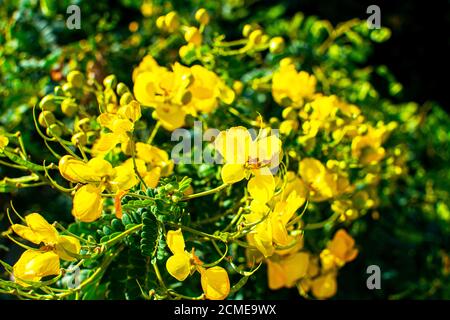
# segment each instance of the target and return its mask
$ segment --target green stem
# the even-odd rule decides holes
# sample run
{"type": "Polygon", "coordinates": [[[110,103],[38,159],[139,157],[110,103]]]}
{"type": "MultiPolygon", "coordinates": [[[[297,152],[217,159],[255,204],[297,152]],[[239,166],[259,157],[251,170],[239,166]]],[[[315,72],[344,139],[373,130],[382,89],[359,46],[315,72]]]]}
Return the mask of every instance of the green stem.
{"type": "Polygon", "coordinates": [[[198,193],[186,196],[181,199],[181,201],[191,200],[192,199],[205,196],[216,193],[229,186],[230,185],[225,183],[221,185],[213,189],[212,189],[198,193]]]}

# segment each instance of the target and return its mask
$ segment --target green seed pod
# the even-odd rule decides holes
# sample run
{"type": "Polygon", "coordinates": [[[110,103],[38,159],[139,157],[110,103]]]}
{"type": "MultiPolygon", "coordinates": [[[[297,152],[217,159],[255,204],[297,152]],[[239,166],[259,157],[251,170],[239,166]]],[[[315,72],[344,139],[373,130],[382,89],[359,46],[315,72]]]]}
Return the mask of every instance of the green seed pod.
{"type": "Polygon", "coordinates": [[[80,88],[83,86],[84,82],[84,75],[79,71],[72,71],[67,75],[67,79],[70,84],[75,88],[80,88]]]}
{"type": "Polygon", "coordinates": [[[57,106],[55,100],[55,96],[50,94],[43,97],[39,104],[39,106],[41,110],[50,111],[52,112],[55,111],[57,106]]]}
{"type": "Polygon", "coordinates": [[[127,92],[121,96],[120,101],[120,105],[123,106],[127,105],[129,103],[133,100],[133,97],[131,93],[129,92],[127,92]]]}
{"type": "Polygon", "coordinates": [[[44,111],[42,112],[41,112],[38,118],[38,121],[41,126],[47,128],[45,127],[49,126],[57,121],[53,113],[49,111],[44,111]]]}
{"type": "Polygon", "coordinates": [[[47,135],[52,137],[57,136],[55,137],[59,137],[62,135],[63,131],[62,127],[59,125],[55,123],[54,123],[50,125],[46,130],[47,135]]]}
{"type": "Polygon", "coordinates": [[[111,74],[104,78],[103,83],[104,86],[109,89],[114,89],[116,87],[117,83],[117,79],[115,75],[111,74]]]}
{"type": "Polygon", "coordinates": [[[119,96],[121,96],[125,94],[125,93],[130,92],[130,90],[127,85],[122,82],[120,82],[117,84],[116,91],[119,96]]]}
{"type": "Polygon", "coordinates": [[[78,111],[78,107],[71,98],[65,98],[61,104],[61,110],[66,116],[71,117],[78,111]]]}

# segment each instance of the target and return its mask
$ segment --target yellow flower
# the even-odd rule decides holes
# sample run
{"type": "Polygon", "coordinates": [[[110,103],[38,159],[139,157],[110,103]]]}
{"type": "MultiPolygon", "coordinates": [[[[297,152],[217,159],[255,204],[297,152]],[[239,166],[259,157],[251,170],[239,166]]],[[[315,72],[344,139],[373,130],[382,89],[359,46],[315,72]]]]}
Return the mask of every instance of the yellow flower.
{"type": "Polygon", "coordinates": [[[205,295],[207,299],[214,300],[221,300],[225,299],[228,295],[230,291],[230,283],[228,275],[225,269],[219,266],[215,266],[207,269],[200,267],[197,267],[201,275],[201,285],[205,295]]]}
{"type": "Polygon", "coordinates": [[[181,229],[174,231],[168,231],[167,236],[167,244],[169,248],[173,255],[167,260],[166,264],[166,268],[170,274],[179,281],[183,281],[187,278],[191,271],[192,264],[190,255],[185,249],[185,244],[181,229]]]}
{"type": "Polygon", "coordinates": [[[353,139],[351,147],[352,147],[352,156],[358,159],[363,164],[377,163],[384,158],[385,154],[385,149],[381,146],[385,139],[387,134],[387,130],[383,127],[375,129],[369,125],[367,133],[363,136],[358,136],[353,139]]]}
{"type": "Polygon", "coordinates": [[[222,179],[224,183],[232,184],[240,181],[246,178],[250,178],[247,187],[252,198],[262,203],[266,203],[272,198],[275,188],[275,181],[271,169],[279,165],[281,154],[281,140],[274,135],[259,136],[254,141],[247,129],[243,127],[234,127],[220,133],[214,143],[216,150],[223,156],[225,163],[221,172],[222,179]]]}
{"type": "Polygon", "coordinates": [[[4,148],[8,145],[9,141],[9,140],[6,136],[2,135],[0,135],[0,150],[4,148]]]}
{"type": "Polygon", "coordinates": [[[304,71],[297,72],[294,65],[290,63],[282,64],[278,70],[274,73],[272,81],[272,94],[275,101],[282,106],[292,106],[299,107],[304,104],[304,99],[309,99],[314,95],[316,84],[316,78],[304,71]]]}
{"type": "Polygon", "coordinates": [[[190,69],[193,77],[193,81],[189,89],[192,95],[192,98],[188,106],[193,108],[196,111],[204,113],[211,113],[218,105],[219,98],[227,104],[231,104],[235,97],[234,91],[227,87],[221,79],[213,72],[208,70],[202,66],[198,65],[194,65],[190,69]]]}
{"type": "Polygon", "coordinates": [[[351,187],[347,178],[338,174],[330,172],[319,160],[312,158],[305,158],[300,161],[299,172],[302,179],[310,190],[310,199],[317,202],[326,200],[337,196],[343,193],[350,191],[351,187]]]}
{"type": "Polygon", "coordinates": [[[311,287],[313,295],[318,299],[327,299],[335,295],[337,291],[336,273],[331,272],[326,274],[325,274],[313,279],[311,283],[311,287]]]}
{"type": "Polygon", "coordinates": [[[305,276],[307,272],[308,268],[309,258],[309,254],[304,252],[299,252],[291,255],[283,256],[274,256],[267,260],[268,268],[268,283],[270,289],[275,290],[285,287],[290,288],[294,286],[296,282],[305,276]]]}
{"type": "Polygon", "coordinates": [[[322,251],[321,256],[322,264],[328,269],[334,266],[342,267],[346,263],[351,261],[355,259],[358,253],[358,249],[354,248],[355,242],[353,238],[343,229],[339,229],[336,233],[333,238],[329,243],[326,249],[322,251]]]}
{"type": "Polygon", "coordinates": [[[285,255],[301,248],[302,246],[301,237],[295,236],[289,234],[287,224],[305,201],[305,194],[298,194],[294,188],[290,193],[288,197],[282,200],[278,199],[273,210],[257,200],[253,200],[250,206],[251,213],[244,215],[246,222],[250,224],[257,223],[253,230],[248,234],[247,239],[250,245],[254,246],[262,253],[265,258],[272,256],[276,252],[281,255],[285,255]],[[294,243],[294,247],[280,250],[275,251],[275,246],[289,246],[294,243]]]}
{"type": "Polygon", "coordinates": [[[183,281],[191,274],[197,270],[201,275],[201,285],[205,295],[208,299],[215,300],[220,300],[224,299],[228,296],[230,289],[230,284],[227,272],[222,267],[216,266],[206,269],[201,266],[202,262],[196,256],[193,249],[191,254],[185,250],[185,244],[183,235],[181,229],[174,231],[168,231],[166,238],[167,244],[173,255],[166,261],[166,268],[170,275],[171,275],[179,281],[183,281]]]}
{"type": "Polygon", "coordinates": [[[73,205],[72,214],[79,220],[85,222],[91,222],[97,220],[101,216],[103,208],[103,200],[101,196],[102,192],[106,189],[115,193],[130,189],[138,183],[133,166],[127,163],[114,167],[107,161],[99,157],[93,158],[86,163],[71,156],[67,155],[60,159],[59,168],[61,175],[70,182],[85,184],[76,191],[73,201],[73,205]]]}
{"type": "Polygon", "coordinates": [[[141,111],[140,104],[134,100],[126,105],[120,107],[116,113],[103,113],[96,119],[101,126],[110,130],[108,133],[102,133],[99,139],[95,143],[92,151],[95,156],[102,155],[113,149],[117,144],[121,143],[122,150],[125,154],[129,154],[130,134],[134,128],[134,124],[141,116],[141,111]]]}
{"type": "Polygon", "coordinates": [[[55,227],[50,224],[38,213],[33,213],[25,217],[26,226],[18,224],[11,225],[12,230],[18,235],[24,239],[38,245],[45,245],[38,250],[28,250],[24,252],[16,263],[13,268],[13,274],[17,281],[23,280],[32,281],[37,281],[46,276],[60,274],[60,259],[71,261],[76,260],[75,256],[79,253],[81,247],[78,239],[70,236],[59,235],[55,227]]]}
{"type": "Polygon", "coordinates": [[[134,90],[135,97],[142,105],[155,108],[155,113],[162,126],[168,130],[173,130],[183,126],[186,113],[182,106],[188,103],[189,94],[187,89],[192,80],[189,68],[184,67],[177,63],[173,67],[173,71],[170,71],[165,68],[153,65],[154,60],[150,60],[146,63],[151,66],[150,70],[146,70],[144,66],[135,73],[134,90]]]}

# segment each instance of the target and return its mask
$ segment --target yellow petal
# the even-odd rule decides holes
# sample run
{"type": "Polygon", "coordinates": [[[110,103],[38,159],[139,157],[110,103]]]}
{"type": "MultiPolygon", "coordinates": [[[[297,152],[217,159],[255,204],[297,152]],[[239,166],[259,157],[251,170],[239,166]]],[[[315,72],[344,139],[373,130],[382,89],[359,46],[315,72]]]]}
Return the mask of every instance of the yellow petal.
{"type": "Polygon", "coordinates": [[[134,123],[135,122],[141,117],[141,109],[140,105],[137,101],[133,100],[131,102],[126,105],[119,108],[118,113],[120,115],[124,118],[125,118],[134,123]]]}
{"type": "Polygon", "coordinates": [[[266,163],[271,163],[271,165],[278,165],[280,161],[281,147],[282,143],[280,139],[274,135],[272,135],[259,139],[253,143],[251,148],[249,157],[253,159],[258,159],[258,161],[266,163]]]}
{"type": "Polygon", "coordinates": [[[208,299],[213,300],[221,300],[225,299],[228,295],[230,291],[230,284],[228,274],[224,268],[216,266],[205,270],[201,271],[201,284],[205,295],[208,299]]]}
{"type": "Polygon", "coordinates": [[[79,240],[77,238],[70,236],[59,236],[58,239],[56,246],[56,252],[61,259],[69,261],[73,261],[77,259],[72,255],[76,254],[75,255],[79,254],[81,247],[79,240]]]}
{"type": "Polygon", "coordinates": [[[300,252],[295,254],[287,256],[282,261],[283,268],[286,276],[286,287],[293,287],[297,281],[306,275],[308,268],[309,258],[309,254],[304,252],[300,252]]]}
{"type": "Polygon", "coordinates": [[[66,155],[61,158],[58,165],[60,173],[66,179],[72,182],[79,183],[89,183],[100,182],[102,177],[97,171],[88,165],[88,164],[69,155],[66,155]]]}
{"type": "Polygon", "coordinates": [[[224,159],[226,163],[237,164],[245,165],[248,159],[249,155],[249,149],[252,142],[251,136],[249,132],[245,127],[240,126],[238,127],[233,127],[225,131],[220,132],[214,142],[214,146],[217,151],[221,154],[224,159]]]}
{"type": "Polygon", "coordinates": [[[229,88],[229,87],[222,83],[219,88],[220,92],[220,98],[224,103],[228,104],[232,104],[235,98],[235,94],[234,91],[229,88]]]}
{"type": "Polygon", "coordinates": [[[273,176],[269,169],[266,167],[254,172],[257,174],[249,180],[247,187],[249,192],[253,199],[257,200],[262,203],[266,203],[273,197],[275,189],[275,181],[273,176]]]}
{"type": "Polygon", "coordinates": [[[268,261],[267,259],[268,277],[268,284],[270,289],[273,290],[277,290],[285,286],[286,280],[286,276],[282,267],[280,263],[275,262],[269,259],[268,261]]]}
{"type": "Polygon", "coordinates": [[[93,170],[97,175],[102,177],[112,175],[114,172],[112,165],[106,160],[100,157],[96,157],[89,160],[88,164],[89,168],[93,170]]]}
{"type": "Polygon", "coordinates": [[[184,253],[185,248],[185,244],[183,235],[181,229],[177,229],[179,230],[171,230],[167,232],[166,241],[169,248],[174,255],[176,254],[180,254],[184,253]]]}
{"type": "Polygon", "coordinates": [[[139,182],[137,178],[133,167],[126,165],[121,165],[114,168],[115,173],[111,180],[108,183],[108,189],[114,193],[121,190],[127,190],[133,187],[139,182]]]}
{"type": "Polygon", "coordinates": [[[156,107],[156,114],[162,125],[166,129],[171,131],[184,126],[186,113],[182,108],[175,105],[164,104],[156,107]]]}
{"type": "Polygon", "coordinates": [[[93,153],[95,156],[100,155],[107,153],[115,147],[120,141],[118,136],[113,133],[104,133],[106,134],[101,134],[100,138],[96,140],[93,146],[93,153]]]}
{"type": "Polygon", "coordinates": [[[171,275],[179,281],[184,281],[190,273],[190,269],[191,265],[189,256],[186,252],[182,252],[182,253],[175,254],[168,259],[166,263],[166,267],[170,275],[171,275]]]}
{"type": "Polygon", "coordinates": [[[16,279],[19,280],[39,281],[43,277],[54,275],[58,275],[60,272],[60,266],[59,259],[58,255],[51,251],[49,252],[45,252],[30,250],[26,250],[22,255],[13,268],[13,273],[16,279]]]}
{"type": "Polygon", "coordinates": [[[331,273],[319,277],[314,279],[312,282],[312,292],[314,296],[318,299],[326,299],[331,297],[335,295],[337,291],[337,286],[336,275],[332,273],[331,273]]]}
{"type": "Polygon", "coordinates": [[[9,139],[6,136],[0,135],[0,149],[1,149],[5,148],[8,144],[9,143],[9,139]]]}
{"type": "Polygon", "coordinates": [[[243,165],[239,164],[235,164],[227,163],[222,167],[221,174],[222,179],[224,183],[231,184],[238,182],[245,178],[245,170],[243,165]]]}
{"type": "Polygon", "coordinates": [[[133,91],[136,98],[140,103],[146,106],[152,106],[155,100],[155,96],[157,89],[157,84],[155,80],[153,72],[143,72],[138,74],[135,79],[133,91]]]}
{"type": "Polygon", "coordinates": [[[84,186],[77,190],[73,200],[73,206],[72,213],[74,217],[81,221],[86,222],[91,222],[96,220],[101,217],[103,206],[103,200],[101,196],[102,189],[89,184],[84,186]]]}
{"type": "Polygon", "coordinates": [[[29,227],[22,226],[16,224],[12,226],[13,231],[23,238],[27,240],[36,244],[40,244],[42,242],[46,244],[55,244],[57,240],[58,233],[56,229],[43,218],[39,213],[33,213],[26,216],[25,220],[28,226],[29,227]]]}

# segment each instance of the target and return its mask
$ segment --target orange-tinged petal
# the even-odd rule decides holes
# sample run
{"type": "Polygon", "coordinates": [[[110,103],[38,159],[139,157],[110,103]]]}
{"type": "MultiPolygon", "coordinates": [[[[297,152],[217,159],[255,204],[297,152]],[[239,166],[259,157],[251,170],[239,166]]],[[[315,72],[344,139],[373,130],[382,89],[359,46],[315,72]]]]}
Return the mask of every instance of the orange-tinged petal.
{"type": "Polygon", "coordinates": [[[304,252],[300,252],[295,254],[288,256],[282,260],[283,267],[286,277],[286,282],[285,286],[289,288],[294,286],[297,281],[306,275],[308,269],[309,259],[309,254],[304,252]]]}
{"type": "Polygon", "coordinates": [[[230,291],[230,284],[228,275],[225,269],[218,266],[216,266],[205,270],[202,270],[201,275],[201,284],[205,295],[208,299],[213,300],[221,300],[225,299],[228,295],[230,291]]]}
{"type": "Polygon", "coordinates": [[[179,281],[184,281],[190,273],[191,264],[190,261],[190,255],[185,252],[181,252],[183,253],[179,253],[175,254],[168,259],[166,263],[166,267],[170,275],[171,275],[179,281]]]}
{"type": "Polygon", "coordinates": [[[183,235],[181,229],[177,229],[179,230],[171,230],[167,232],[166,241],[169,248],[174,255],[176,254],[180,254],[184,253],[185,249],[185,244],[183,235]]]}
{"type": "Polygon", "coordinates": [[[285,286],[286,280],[286,276],[282,267],[280,263],[271,261],[270,259],[267,260],[268,276],[268,284],[270,289],[273,290],[277,290],[285,286]]]}
{"type": "Polygon", "coordinates": [[[327,299],[335,295],[337,291],[337,286],[336,275],[332,273],[324,275],[323,275],[313,280],[311,286],[313,295],[318,299],[327,299]]]}
{"type": "Polygon", "coordinates": [[[245,170],[243,165],[239,164],[226,163],[222,168],[221,172],[221,176],[224,183],[231,184],[238,182],[245,178],[245,170]]]}

